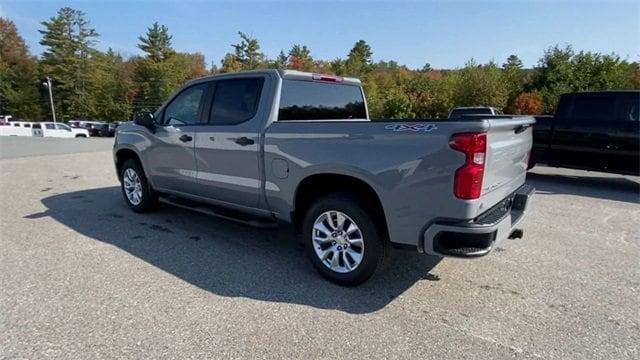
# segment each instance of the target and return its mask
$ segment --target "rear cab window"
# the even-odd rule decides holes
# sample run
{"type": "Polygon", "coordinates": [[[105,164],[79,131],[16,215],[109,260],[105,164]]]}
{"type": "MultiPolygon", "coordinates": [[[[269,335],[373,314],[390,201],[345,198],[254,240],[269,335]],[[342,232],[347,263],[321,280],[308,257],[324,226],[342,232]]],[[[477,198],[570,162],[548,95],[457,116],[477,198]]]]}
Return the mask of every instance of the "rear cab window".
{"type": "Polygon", "coordinates": [[[367,119],[366,109],[361,87],[352,85],[311,81],[284,79],[282,85],[281,95],[278,118],[279,121],[300,121],[354,119],[363,120],[367,119]]]}

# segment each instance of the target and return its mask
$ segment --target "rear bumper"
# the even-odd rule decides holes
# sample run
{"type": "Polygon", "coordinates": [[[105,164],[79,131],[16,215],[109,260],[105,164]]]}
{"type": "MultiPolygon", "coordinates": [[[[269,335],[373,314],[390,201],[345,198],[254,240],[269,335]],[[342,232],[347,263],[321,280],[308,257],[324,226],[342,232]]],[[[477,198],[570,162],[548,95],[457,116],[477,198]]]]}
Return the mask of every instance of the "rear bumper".
{"type": "Polygon", "coordinates": [[[496,205],[471,221],[442,221],[431,224],[424,232],[422,249],[425,253],[437,256],[460,257],[470,258],[487,255],[497,243],[509,237],[519,237],[523,234],[520,228],[530,199],[535,192],[533,187],[525,184],[513,193],[496,205]]]}

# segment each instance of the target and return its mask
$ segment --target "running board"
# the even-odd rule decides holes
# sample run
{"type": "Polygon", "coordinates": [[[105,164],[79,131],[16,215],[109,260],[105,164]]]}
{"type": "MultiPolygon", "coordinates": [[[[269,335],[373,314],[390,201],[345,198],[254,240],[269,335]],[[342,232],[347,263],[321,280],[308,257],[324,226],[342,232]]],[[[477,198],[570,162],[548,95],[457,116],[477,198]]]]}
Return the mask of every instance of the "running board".
{"type": "Polygon", "coordinates": [[[162,203],[180,208],[193,211],[231,221],[258,228],[276,228],[278,225],[276,221],[253,216],[229,209],[225,209],[202,203],[197,202],[186,199],[171,196],[169,197],[159,197],[159,201],[162,203]]]}

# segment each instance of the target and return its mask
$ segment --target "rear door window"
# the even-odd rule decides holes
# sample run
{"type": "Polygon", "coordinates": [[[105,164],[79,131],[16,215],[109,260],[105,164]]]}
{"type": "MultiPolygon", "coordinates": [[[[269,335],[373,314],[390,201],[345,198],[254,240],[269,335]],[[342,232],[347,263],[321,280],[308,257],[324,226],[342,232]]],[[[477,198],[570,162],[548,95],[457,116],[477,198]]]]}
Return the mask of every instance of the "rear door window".
{"type": "Polygon", "coordinates": [[[348,119],[367,119],[363,95],[359,86],[298,80],[283,80],[278,119],[282,121],[295,120],[325,120],[348,119]]]}
{"type": "Polygon", "coordinates": [[[583,123],[588,124],[600,124],[603,126],[607,126],[606,122],[609,122],[615,118],[615,97],[607,94],[601,95],[597,94],[589,95],[577,95],[574,99],[571,118],[575,123],[579,124],[583,123]]]}
{"type": "Polygon", "coordinates": [[[45,124],[45,128],[51,130],[55,130],[55,128],[54,124],[45,124]]]}
{"type": "Polygon", "coordinates": [[[252,78],[241,78],[216,81],[209,119],[209,123],[215,125],[230,125],[242,123],[253,118],[256,114],[260,99],[264,82],[264,77],[254,77],[252,78]]]}

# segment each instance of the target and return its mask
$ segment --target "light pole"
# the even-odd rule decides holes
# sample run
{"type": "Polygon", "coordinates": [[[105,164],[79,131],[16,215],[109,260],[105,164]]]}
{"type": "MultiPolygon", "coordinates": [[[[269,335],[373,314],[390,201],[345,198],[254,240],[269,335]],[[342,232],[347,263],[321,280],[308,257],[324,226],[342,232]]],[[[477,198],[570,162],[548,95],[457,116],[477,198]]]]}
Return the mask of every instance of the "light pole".
{"type": "Polygon", "coordinates": [[[55,124],[56,120],[55,110],[54,106],[52,94],[52,86],[50,77],[47,76],[46,78],[46,82],[41,83],[46,87],[48,88],[49,95],[51,108],[53,121],[55,124]]]}

